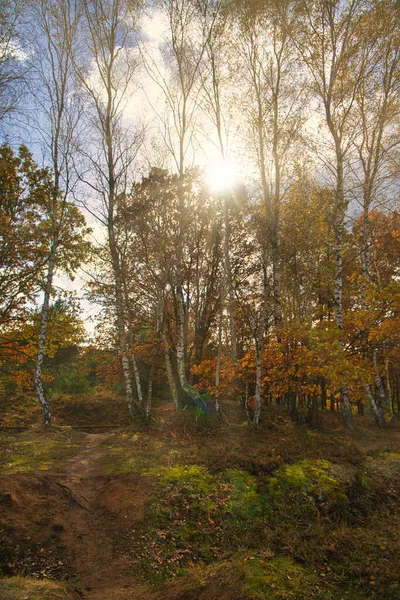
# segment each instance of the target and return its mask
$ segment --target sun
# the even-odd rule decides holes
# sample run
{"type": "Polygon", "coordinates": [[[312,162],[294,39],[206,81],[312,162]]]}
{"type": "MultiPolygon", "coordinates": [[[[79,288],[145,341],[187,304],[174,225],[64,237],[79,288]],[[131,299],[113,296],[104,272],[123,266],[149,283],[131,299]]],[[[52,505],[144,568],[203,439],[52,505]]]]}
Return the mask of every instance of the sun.
{"type": "Polygon", "coordinates": [[[206,168],[206,179],[208,184],[213,191],[222,192],[231,190],[238,178],[238,168],[232,162],[220,159],[221,160],[214,161],[206,168]]]}

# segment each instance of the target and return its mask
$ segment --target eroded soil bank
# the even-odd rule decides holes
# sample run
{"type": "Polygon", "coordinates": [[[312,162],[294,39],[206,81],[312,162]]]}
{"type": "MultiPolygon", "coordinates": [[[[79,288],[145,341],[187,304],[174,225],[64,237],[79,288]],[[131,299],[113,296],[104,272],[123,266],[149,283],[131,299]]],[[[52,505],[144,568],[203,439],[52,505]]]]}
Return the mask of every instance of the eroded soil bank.
{"type": "Polygon", "coordinates": [[[98,446],[108,438],[107,434],[85,434],[80,451],[67,462],[64,474],[0,475],[1,503],[3,510],[3,535],[6,539],[11,562],[7,563],[10,573],[15,572],[37,578],[72,581],[71,587],[76,589],[83,598],[126,598],[126,587],[139,593],[135,580],[131,577],[115,546],[116,541],[143,516],[147,487],[144,479],[134,473],[115,477],[103,475],[96,463],[101,456],[98,446]],[[120,584],[124,591],[122,595],[117,591],[120,584]]]}

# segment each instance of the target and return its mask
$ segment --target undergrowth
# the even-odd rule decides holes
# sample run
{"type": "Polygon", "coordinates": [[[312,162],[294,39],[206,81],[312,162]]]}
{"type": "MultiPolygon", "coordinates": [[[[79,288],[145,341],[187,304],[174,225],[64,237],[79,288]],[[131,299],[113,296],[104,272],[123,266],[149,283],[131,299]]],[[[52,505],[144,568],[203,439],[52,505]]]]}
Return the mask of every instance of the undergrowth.
{"type": "Polygon", "coordinates": [[[42,471],[48,471],[59,472],[63,471],[68,460],[79,451],[82,435],[67,429],[63,430],[54,429],[44,430],[40,428],[23,432],[17,435],[9,432],[0,432],[0,472],[18,474],[35,474],[42,471]]]}
{"type": "Polygon", "coordinates": [[[0,579],[0,598],[3,600],[77,600],[78,596],[66,588],[66,586],[58,582],[48,581],[45,582],[21,577],[11,577],[13,578],[0,579]]]}
{"type": "Polygon", "coordinates": [[[144,580],[155,585],[190,573],[195,569],[210,569],[217,564],[225,566],[222,572],[236,579],[243,598],[257,600],[264,598],[327,599],[350,598],[354,600],[383,597],[388,600],[398,600],[400,589],[393,557],[400,549],[400,541],[395,537],[396,518],[387,519],[387,490],[382,490],[376,481],[353,467],[320,459],[305,460],[278,468],[272,476],[255,476],[241,469],[229,469],[213,474],[204,466],[196,464],[180,464],[169,467],[159,467],[146,474],[157,479],[146,516],[130,535],[134,570],[144,580]],[[379,533],[384,528],[385,544],[379,533]]]}
{"type": "MultiPolygon", "coordinates": [[[[175,415],[172,409],[162,407],[149,429],[133,426],[110,433],[108,439],[97,446],[99,476],[104,482],[126,474],[135,481],[142,482],[148,496],[143,515],[126,529],[126,536],[114,539],[115,549],[126,561],[126,570],[151,587],[151,598],[222,598],[238,600],[284,599],[299,600],[399,600],[400,590],[397,558],[400,554],[400,441],[398,432],[359,428],[350,434],[335,426],[312,431],[295,427],[283,415],[255,431],[238,422],[210,429],[186,415],[175,415]]],[[[66,429],[50,432],[38,429],[18,434],[3,433],[0,457],[3,473],[61,472],[82,443],[80,435],[66,429]]],[[[61,600],[64,596],[53,596],[46,591],[42,598],[61,600]]],[[[34,600],[34,589],[23,596],[34,600]]],[[[0,587],[0,598],[9,598],[0,587]]],[[[53,593],[65,593],[63,587],[53,593]]]]}

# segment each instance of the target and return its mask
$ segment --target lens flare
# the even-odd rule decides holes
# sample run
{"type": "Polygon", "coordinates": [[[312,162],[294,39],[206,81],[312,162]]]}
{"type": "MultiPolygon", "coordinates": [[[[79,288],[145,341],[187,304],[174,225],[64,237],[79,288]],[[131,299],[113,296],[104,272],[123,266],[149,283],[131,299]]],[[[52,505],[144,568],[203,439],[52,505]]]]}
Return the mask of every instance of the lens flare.
{"type": "Polygon", "coordinates": [[[206,171],[206,179],[211,189],[217,192],[229,191],[233,186],[237,180],[238,174],[238,169],[234,164],[228,161],[219,160],[210,164],[206,171]]]}

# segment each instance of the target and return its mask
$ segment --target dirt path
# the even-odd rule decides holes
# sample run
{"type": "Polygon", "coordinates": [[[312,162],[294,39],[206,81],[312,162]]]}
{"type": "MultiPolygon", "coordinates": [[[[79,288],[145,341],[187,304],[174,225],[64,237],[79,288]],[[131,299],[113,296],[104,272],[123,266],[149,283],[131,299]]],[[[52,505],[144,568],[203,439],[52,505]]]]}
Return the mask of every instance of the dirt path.
{"type": "Polygon", "coordinates": [[[108,439],[109,434],[87,434],[82,450],[70,461],[66,473],[59,483],[69,498],[68,524],[64,534],[64,540],[74,553],[77,572],[78,585],[85,600],[111,600],[128,599],[137,600],[149,598],[143,587],[139,586],[129,573],[128,566],[122,556],[118,554],[116,543],[143,514],[143,507],[146,497],[146,489],[140,477],[134,474],[116,477],[105,477],[96,463],[102,455],[101,443],[108,439]]]}

